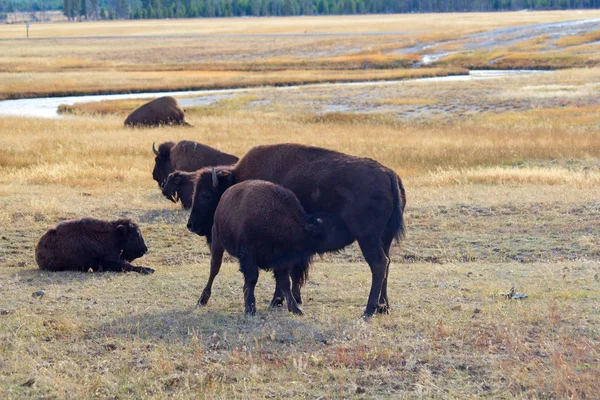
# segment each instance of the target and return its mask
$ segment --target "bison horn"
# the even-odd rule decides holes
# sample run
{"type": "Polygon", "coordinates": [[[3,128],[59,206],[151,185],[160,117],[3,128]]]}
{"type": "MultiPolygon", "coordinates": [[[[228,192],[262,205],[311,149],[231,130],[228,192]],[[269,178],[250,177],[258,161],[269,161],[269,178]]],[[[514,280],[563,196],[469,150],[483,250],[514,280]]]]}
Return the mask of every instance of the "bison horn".
{"type": "Polygon", "coordinates": [[[212,168],[212,184],[214,188],[217,188],[219,183],[218,180],[218,178],[216,172],[214,168],[212,168]]]}
{"type": "Polygon", "coordinates": [[[159,150],[158,152],[155,148],[155,142],[153,142],[152,149],[154,154],[158,156],[159,154],[160,156],[159,150]]]}

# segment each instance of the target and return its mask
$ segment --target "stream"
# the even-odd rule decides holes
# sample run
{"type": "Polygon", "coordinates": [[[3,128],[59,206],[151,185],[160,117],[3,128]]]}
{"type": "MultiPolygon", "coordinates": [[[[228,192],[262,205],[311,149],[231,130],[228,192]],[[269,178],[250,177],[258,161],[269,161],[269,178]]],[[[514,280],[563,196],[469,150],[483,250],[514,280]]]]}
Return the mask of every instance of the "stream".
{"type": "MultiPolygon", "coordinates": [[[[77,103],[94,102],[109,100],[155,98],[163,96],[187,96],[177,100],[183,108],[195,106],[206,106],[232,96],[237,93],[243,93],[262,90],[266,87],[256,87],[254,88],[222,89],[209,90],[158,92],[148,92],[124,94],[96,95],[90,95],[58,97],[32,98],[0,101],[0,116],[12,116],[36,118],[63,118],[57,111],[60,104],[72,105],[77,103]],[[189,97],[195,95],[199,97],[189,97]]],[[[467,75],[410,79],[404,80],[332,83],[327,83],[287,86],[275,87],[271,89],[282,91],[295,90],[300,88],[321,87],[372,86],[389,85],[397,85],[409,82],[426,82],[465,81],[487,79],[533,74],[546,73],[551,71],[525,70],[473,70],[467,75]]]]}

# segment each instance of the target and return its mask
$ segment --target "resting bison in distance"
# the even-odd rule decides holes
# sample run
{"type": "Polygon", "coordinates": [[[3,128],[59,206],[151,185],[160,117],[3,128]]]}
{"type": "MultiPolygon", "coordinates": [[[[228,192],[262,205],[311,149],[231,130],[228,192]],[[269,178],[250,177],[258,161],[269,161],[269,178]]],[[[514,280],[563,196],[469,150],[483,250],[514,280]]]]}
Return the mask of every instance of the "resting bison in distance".
{"type": "Polygon", "coordinates": [[[239,161],[237,157],[220,151],[213,148],[196,142],[184,140],[177,143],[171,141],[160,144],[157,151],[154,142],[152,146],[153,153],[156,155],[154,168],[152,174],[153,178],[162,189],[169,174],[176,170],[187,172],[192,172],[208,166],[232,165],[239,161]]]}
{"type": "Polygon", "coordinates": [[[234,257],[238,258],[245,282],[244,287],[245,313],[253,316],[256,310],[254,289],[258,279],[259,269],[273,270],[277,284],[286,300],[289,311],[299,315],[303,314],[291,293],[290,286],[290,273],[294,265],[301,266],[300,272],[302,276],[306,276],[311,257],[315,254],[324,252],[323,246],[327,241],[324,235],[326,227],[323,222],[327,217],[318,218],[305,212],[297,198],[291,191],[273,183],[257,180],[248,180],[232,186],[223,193],[215,212],[212,230],[210,278],[197,304],[205,305],[210,298],[213,281],[219,271],[225,250],[234,257]]]}
{"type": "Polygon", "coordinates": [[[400,179],[395,172],[371,159],[356,157],[325,149],[294,144],[280,144],[254,147],[233,166],[223,166],[215,168],[205,168],[197,173],[192,211],[188,223],[188,229],[200,235],[206,235],[209,240],[215,211],[220,198],[227,188],[237,183],[252,179],[260,179],[276,183],[292,191],[308,214],[321,213],[331,215],[335,225],[335,234],[327,234],[327,241],[324,245],[323,251],[337,251],[357,240],[372,273],[372,283],[364,316],[370,316],[375,312],[388,312],[387,280],[390,260],[389,251],[393,239],[399,240],[404,234],[403,216],[406,200],[404,188],[400,179]]]}
{"type": "Polygon", "coordinates": [[[126,119],[124,123],[125,126],[135,126],[148,127],[164,125],[189,125],[184,119],[184,111],[178,104],[177,100],[170,96],[165,96],[153,100],[141,106],[132,112],[126,119]]]}
{"type": "Polygon", "coordinates": [[[68,270],[86,272],[91,268],[95,271],[132,271],[146,274],[153,273],[155,269],[132,266],[129,262],[144,255],[148,250],[137,224],[128,219],[121,219],[113,221],[105,221],[89,218],[84,219],[61,222],[56,227],[47,231],[40,239],[35,250],[36,261],[40,269],[52,271],[64,271],[68,270]]]}

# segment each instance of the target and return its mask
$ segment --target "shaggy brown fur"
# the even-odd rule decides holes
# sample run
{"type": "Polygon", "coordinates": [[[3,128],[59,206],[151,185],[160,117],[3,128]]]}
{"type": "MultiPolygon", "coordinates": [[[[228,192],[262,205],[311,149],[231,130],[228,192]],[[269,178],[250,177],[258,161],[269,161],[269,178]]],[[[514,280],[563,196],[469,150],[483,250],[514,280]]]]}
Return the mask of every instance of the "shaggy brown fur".
{"type": "Polygon", "coordinates": [[[147,127],[165,125],[189,125],[184,119],[184,111],[178,104],[177,100],[170,96],[165,96],[153,100],[141,106],[132,112],[125,120],[124,125],[135,127],[133,126],[147,127]]]}
{"type": "Polygon", "coordinates": [[[155,269],[131,266],[129,262],[144,255],[148,251],[138,225],[128,219],[121,219],[113,221],[105,221],[89,218],[78,220],[72,220],[59,223],[56,227],[47,231],[40,239],[35,250],[36,261],[40,269],[52,271],[63,271],[67,270],[87,272],[90,268],[96,271],[102,270],[109,271],[133,271],[141,273],[153,273],[155,269]]]}
{"type": "Polygon", "coordinates": [[[293,265],[300,265],[306,270],[313,255],[319,252],[324,229],[323,220],[307,214],[291,191],[269,182],[256,180],[250,180],[235,185],[226,190],[221,198],[215,213],[214,223],[212,227],[211,258],[211,277],[198,304],[205,305],[210,297],[213,280],[220,268],[225,250],[231,255],[238,258],[245,281],[244,292],[246,314],[254,315],[256,310],[254,292],[254,288],[257,282],[259,269],[273,270],[278,285],[286,299],[288,310],[296,314],[302,314],[290,290],[290,270],[293,265]]]}
{"type": "Polygon", "coordinates": [[[169,174],[177,170],[187,172],[192,172],[208,166],[232,165],[238,161],[238,157],[225,153],[211,147],[192,141],[183,140],[177,143],[173,142],[165,142],[159,145],[158,150],[155,149],[153,143],[153,151],[156,156],[153,172],[153,179],[158,182],[159,188],[163,186],[169,174]]]}
{"type": "Polygon", "coordinates": [[[189,172],[176,171],[169,174],[169,175],[162,189],[163,195],[174,202],[181,201],[182,207],[187,210],[192,207],[194,185],[197,174],[197,171],[189,172]]]}
{"type": "Polygon", "coordinates": [[[215,211],[220,197],[227,188],[237,183],[252,179],[266,180],[279,184],[293,192],[308,213],[325,213],[331,215],[336,221],[335,235],[326,234],[327,242],[323,246],[326,251],[336,251],[357,240],[372,273],[372,284],[364,316],[370,316],[375,312],[388,312],[387,280],[389,269],[389,250],[395,237],[398,241],[404,234],[403,216],[406,200],[404,188],[400,179],[395,172],[371,159],[356,157],[325,149],[294,144],[280,144],[254,147],[234,166],[202,169],[198,174],[192,210],[188,223],[188,229],[200,235],[206,235],[209,240],[215,211]]]}

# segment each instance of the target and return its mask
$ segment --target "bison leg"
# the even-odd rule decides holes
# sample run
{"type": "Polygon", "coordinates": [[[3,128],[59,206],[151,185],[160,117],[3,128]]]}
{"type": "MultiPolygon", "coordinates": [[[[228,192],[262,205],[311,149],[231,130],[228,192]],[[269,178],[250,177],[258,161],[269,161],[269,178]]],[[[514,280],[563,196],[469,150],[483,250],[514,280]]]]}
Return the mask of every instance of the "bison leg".
{"type": "MultiPolygon", "coordinates": [[[[292,282],[291,292],[297,304],[302,304],[301,288],[306,278],[306,272],[309,266],[301,264],[296,264],[290,269],[290,273],[292,282]]],[[[281,307],[285,296],[280,284],[276,278],[276,285],[274,295],[269,307],[274,308],[281,307]]]]}
{"type": "Polygon", "coordinates": [[[218,274],[220,270],[222,263],[224,250],[217,242],[213,242],[211,246],[211,258],[210,273],[208,281],[202,293],[201,298],[197,301],[197,306],[202,305],[202,306],[206,305],[211,295],[211,290],[213,282],[215,278],[218,274]]]}
{"type": "Polygon", "coordinates": [[[142,274],[152,274],[156,271],[152,268],[144,267],[137,267],[130,264],[124,261],[114,261],[107,260],[100,262],[99,266],[93,269],[95,272],[100,270],[104,271],[117,272],[136,272],[142,274]]]}
{"type": "Polygon", "coordinates": [[[390,250],[391,242],[389,243],[384,243],[383,249],[385,254],[388,259],[384,280],[382,284],[382,288],[379,301],[380,306],[378,310],[379,313],[388,313],[390,308],[389,303],[387,292],[387,285],[391,260],[390,255],[390,250]]]}
{"type": "Polygon", "coordinates": [[[371,317],[376,311],[385,313],[387,309],[383,306],[380,305],[379,301],[382,291],[383,284],[389,263],[389,259],[386,255],[379,240],[370,239],[359,239],[358,242],[364,256],[371,269],[372,277],[372,284],[366,308],[364,312],[365,317],[371,317]]]}
{"type": "Polygon", "coordinates": [[[271,301],[269,305],[270,308],[277,308],[282,306],[283,304],[284,294],[276,278],[276,285],[272,300],[271,301]]]}
{"type": "Polygon", "coordinates": [[[244,295],[245,307],[245,315],[255,315],[256,311],[256,301],[254,293],[255,288],[258,278],[258,266],[254,263],[249,263],[249,262],[240,260],[241,264],[241,269],[244,275],[244,282],[245,280],[243,291],[244,295]]]}
{"type": "Polygon", "coordinates": [[[277,284],[281,289],[286,300],[288,307],[288,311],[292,312],[297,315],[303,315],[302,311],[299,307],[294,297],[292,296],[290,288],[290,271],[287,269],[279,270],[274,271],[277,283],[277,284]]]}
{"type": "Polygon", "coordinates": [[[303,302],[301,294],[301,289],[307,277],[308,266],[307,264],[301,263],[293,266],[290,270],[291,279],[292,283],[292,287],[291,292],[297,304],[302,304],[303,302]]]}

